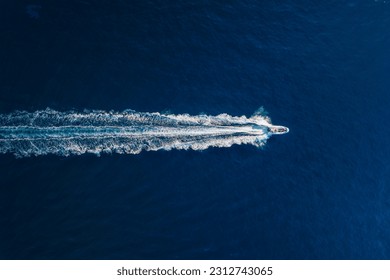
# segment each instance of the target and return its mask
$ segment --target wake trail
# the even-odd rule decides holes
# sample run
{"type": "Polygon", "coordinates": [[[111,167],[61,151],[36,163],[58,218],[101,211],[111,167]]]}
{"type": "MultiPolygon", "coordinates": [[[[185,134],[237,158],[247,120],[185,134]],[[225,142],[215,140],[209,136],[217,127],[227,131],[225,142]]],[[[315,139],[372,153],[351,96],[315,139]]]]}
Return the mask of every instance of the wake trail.
{"type": "Polygon", "coordinates": [[[90,111],[77,112],[73,111],[61,112],[49,109],[34,112],[18,111],[8,114],[0,114],[0,153],[11,153],[18,157],[52,154],[64,156],[92,153],[99,155],[103,153],[138,154],[143,150],[148,151],[182,149],[204,150],[210,147],[229,147],[235,144],[251,144],[259,147],[263,146],[268,138],[274,134],[282,134],[288,132],[287,128],[272,125],[269,118],[258,113],[249,118],[244,116],[238,117],[222,114],[216,116],[202,115],[146,113],[127,110],[122,112],[90,111]]]}

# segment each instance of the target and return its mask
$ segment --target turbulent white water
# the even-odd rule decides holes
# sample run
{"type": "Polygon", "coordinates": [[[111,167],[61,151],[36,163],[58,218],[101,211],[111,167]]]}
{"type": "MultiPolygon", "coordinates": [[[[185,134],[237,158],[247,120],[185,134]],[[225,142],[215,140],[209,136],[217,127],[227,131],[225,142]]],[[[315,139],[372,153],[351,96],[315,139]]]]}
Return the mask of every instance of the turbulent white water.
{"type": "Polygon", "coordinates": [[[203,150],[209,147],[229,147],[234,144],[250,144],[261,147],[272,134],[269,129],[272,125],[269,118],[258,113],[249,118],[244,116],[236,117],[225,114],[214,116],[203,115],[191,116],[187,114],[178,114],[142,113],[128,110],[123,112],[90,111],[78,112],[71,111],[63,112],[47,109],[41,111],[31,112],[19,111],[9,114],[0,115],[0,153],[12,153],[18,157],[37,155],[55,154],[64,156],[91,153],[97,154],[106,153],[137,154],[143,150],[150,151],[160,150],[183,149],[203,150]]]}

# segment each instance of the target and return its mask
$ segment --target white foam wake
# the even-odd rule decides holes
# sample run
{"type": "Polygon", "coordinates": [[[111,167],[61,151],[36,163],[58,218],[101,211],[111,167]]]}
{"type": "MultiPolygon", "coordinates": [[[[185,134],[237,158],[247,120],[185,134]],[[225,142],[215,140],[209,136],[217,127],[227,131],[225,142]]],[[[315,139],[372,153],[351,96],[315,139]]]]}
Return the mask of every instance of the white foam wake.
{"type": "Polygon", "coordinates": [[[265,144],[266,140],[272,135],[269,128],[272,127],[269,118],[258,113],[249,118],[244,116],[234,117],[227,114],[221,114],[216,116],[179,114],[142,113],[129,110],[121,112],[91,111],[77,112],[71,111],[63,112],[48,109],[40,111],[32,112],[19,111],[9,114],[0,115],[0,153],[12,153],[18,157],[37,155],[55,154],[64,156],[91,153],[97,154],[106,153],[137,154],[143,150],[150,151],[160,150],[183,149],[203,150],[209,147],[229,147],[235,144],[251,144],[259,147],[265,144]]]}

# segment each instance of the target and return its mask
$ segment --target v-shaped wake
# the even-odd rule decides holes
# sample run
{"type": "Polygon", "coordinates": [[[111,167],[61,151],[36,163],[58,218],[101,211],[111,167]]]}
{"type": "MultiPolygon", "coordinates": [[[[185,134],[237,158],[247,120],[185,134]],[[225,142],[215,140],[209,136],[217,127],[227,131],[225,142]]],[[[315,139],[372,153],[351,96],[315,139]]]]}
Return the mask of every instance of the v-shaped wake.
{"type": "Polygon", "coordinates": [[[12,153],[18,157],[37,155],[55,154],[64,156],[91,153],[97,154],[106,153],[137,154],[143,150],[148,151],[179,149],[203,150],[209,147],[229,147],[235,144],[251,144],[259,147],[265,144],[266,140],[273,134],[283,134],[288,132],[288,128],[280,126],[273,126],[268,117],[257,114],[249,118],[244,116],[234,117],[227,114],[221,114],[216,116],[179,114],[142,113],[129,110],[122,112],[90,111],[78,112],[63,112],[47,109],[41,111],[31,112],[19,111],[9,114],[0,115],[0,153],[12,153]]]}

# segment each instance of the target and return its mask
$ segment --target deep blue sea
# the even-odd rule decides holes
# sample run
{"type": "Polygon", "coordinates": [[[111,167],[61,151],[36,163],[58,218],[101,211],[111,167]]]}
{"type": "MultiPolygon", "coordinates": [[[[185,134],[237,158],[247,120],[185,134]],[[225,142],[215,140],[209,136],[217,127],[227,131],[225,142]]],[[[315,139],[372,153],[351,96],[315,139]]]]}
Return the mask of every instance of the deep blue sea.
{"type": "Polygon", "coordinates": [[[274,123],[289,127],[290,133],[271,137],[263,149],[248,145],[235,145],[229,148],[210,148],[204,151],[182,150],[143,152],[137,155],[84,155],[64,157],[52,155],[16,159],[12,154],[0,154],[0,259],[390,259],[390,110],[390,2],[369,0],[343,1],[203,1],[57,0],[4,0],[0,10],[0,115],[19,110],[35,111],[50,108],[60,111],[92,109],[121,111],[127,109],[145,112],[162,112],[215,115],[222,113],[250,116],[263,105],[274,123]]]}

